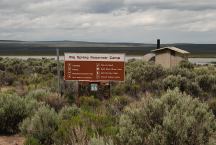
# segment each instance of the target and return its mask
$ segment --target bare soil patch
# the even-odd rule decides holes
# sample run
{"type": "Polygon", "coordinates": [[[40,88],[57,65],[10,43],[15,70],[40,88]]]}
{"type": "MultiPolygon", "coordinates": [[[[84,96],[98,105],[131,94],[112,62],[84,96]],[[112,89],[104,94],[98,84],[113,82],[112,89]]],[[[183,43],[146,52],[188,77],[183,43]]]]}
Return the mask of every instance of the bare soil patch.
{"type": "Polygon", "coordinates": [[[23,145],[25,140],[25,138],[18,135],[13,135],[15,136],[0,136],[0,145],[23,145]]]}

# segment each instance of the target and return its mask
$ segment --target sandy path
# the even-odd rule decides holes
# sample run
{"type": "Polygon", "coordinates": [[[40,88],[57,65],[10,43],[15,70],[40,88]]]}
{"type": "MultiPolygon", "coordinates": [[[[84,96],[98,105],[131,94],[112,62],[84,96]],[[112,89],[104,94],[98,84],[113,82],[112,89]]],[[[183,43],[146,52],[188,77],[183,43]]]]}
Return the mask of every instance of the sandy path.
{"type": "Polygon", "coordinates": [[[24,143],[25,138],[24,137],[16,136],[18,135],[14,136],[0,136],[0,145],[23,145],[24,143]]]}

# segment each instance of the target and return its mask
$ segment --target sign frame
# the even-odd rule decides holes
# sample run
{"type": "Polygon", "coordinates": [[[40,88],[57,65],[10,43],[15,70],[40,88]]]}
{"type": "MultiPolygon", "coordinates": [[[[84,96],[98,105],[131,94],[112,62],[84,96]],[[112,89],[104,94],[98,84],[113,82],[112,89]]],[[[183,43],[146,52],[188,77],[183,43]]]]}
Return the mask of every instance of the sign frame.
{"type": "MultiPolygon", "coordinates": [[[[125,57],[126,57],[126,53],[86,53],[80,52],[82,53],[65,52],[64,55],[64,81],[71,81],[86,82],[125,82],[126,72],[126,67],[125,69],[126,64],[125,57]],[[122,55],[124,59],[122,60],[124,61],[104,61],[107,62],[120,62],[124,63],[123,66],[124,64],[123,69],[123,80],[111,80],[113,79],[107,80],[109,79],[105,80],[101,79],[102,80],[96,80],[98,79],[94,80],[95,79],[89,80],[81,80],[83,79],[77,80],[69,80],[65,78],[66,72],[65,68],[66,66],[66,61],[67,61],[65,57],[66,55],[67,54],[82,54],[95,55],[93,54],[102,55],[122,55]]],[[[85,61],[83,60],[81,61],[87,62],[89,61],[85,61]]],[[[103,62],[99,60],[100,61],[95,61],[98,62],[103,62]]]]}

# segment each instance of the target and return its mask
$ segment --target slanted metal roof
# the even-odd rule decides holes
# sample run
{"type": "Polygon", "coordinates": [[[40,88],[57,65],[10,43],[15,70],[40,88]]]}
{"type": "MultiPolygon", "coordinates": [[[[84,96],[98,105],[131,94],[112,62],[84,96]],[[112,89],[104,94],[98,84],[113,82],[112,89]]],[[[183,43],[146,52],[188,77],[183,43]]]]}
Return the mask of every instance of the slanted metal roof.
{"type": "Polygon", "coordinates": [[[190,52],[184,50],[174,47],[163,47],[163,48],[152,50],[152,52],[156,52],[161,51],[167,49],[172,50],[178,52],[182,54],[189,54],[190,52]]]}

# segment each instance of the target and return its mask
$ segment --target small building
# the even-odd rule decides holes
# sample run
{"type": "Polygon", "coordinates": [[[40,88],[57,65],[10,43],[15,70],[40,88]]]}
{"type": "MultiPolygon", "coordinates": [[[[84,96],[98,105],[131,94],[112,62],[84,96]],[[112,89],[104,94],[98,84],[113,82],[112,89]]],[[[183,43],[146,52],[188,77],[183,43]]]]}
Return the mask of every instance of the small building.
{"type": "Polygon", "coordinates": [[[170,68],[176,66],[183,60],[188,60],[188,57],[190,53],[187,51],[174,47],[162,47],[164,48],[159,48],[151,51],[155,53],[155,63],[158,64],[162,65],[165,68],[170,68]]]}

